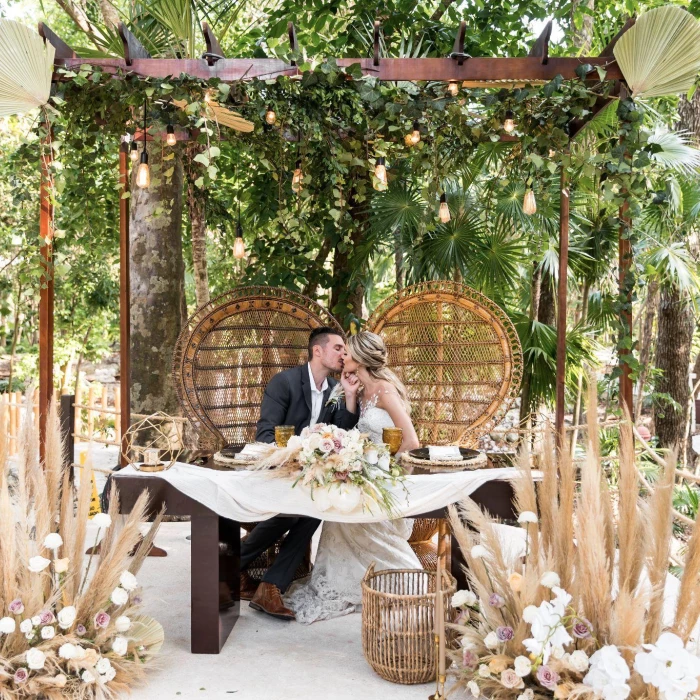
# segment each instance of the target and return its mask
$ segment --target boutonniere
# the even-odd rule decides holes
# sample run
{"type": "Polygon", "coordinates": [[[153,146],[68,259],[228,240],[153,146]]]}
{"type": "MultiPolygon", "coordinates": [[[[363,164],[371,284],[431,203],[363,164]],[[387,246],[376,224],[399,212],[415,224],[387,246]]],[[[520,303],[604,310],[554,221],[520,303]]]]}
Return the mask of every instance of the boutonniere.
{"type": "Polygon", "coordinates": [[[340,403],[340,401],[344,399],[344,391],[343,387],[341,383],[337,383],[334,387],[326,403],[326,407],[330,406],[333,408],[337,408],[340,403]]]}

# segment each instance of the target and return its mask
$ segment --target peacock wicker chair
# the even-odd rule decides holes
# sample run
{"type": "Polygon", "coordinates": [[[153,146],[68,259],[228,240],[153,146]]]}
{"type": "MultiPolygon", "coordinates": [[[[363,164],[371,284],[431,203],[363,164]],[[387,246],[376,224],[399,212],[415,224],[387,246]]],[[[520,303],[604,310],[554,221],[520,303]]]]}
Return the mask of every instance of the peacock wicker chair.
{"type": "MultiPolygon", "coordinates": [[[[447,281],[430,281],[407,287],[384,300],[377,308],[367,323],[367,328],[383,337],[389,350],[389,365],[406,385],[412,406],[412,419],[421,443],[434,445],[457,444],[467,447],[476,447],[478,439],[498,423],[518,395],[523,367],[521,346],[514,326],[503,310],[485,296],[465,285],[447,281]]],[[[436,553],[431,540],[437,529],[437,522],[417,519],[409,542],[426,569],[435,569],[436,553]]]]}

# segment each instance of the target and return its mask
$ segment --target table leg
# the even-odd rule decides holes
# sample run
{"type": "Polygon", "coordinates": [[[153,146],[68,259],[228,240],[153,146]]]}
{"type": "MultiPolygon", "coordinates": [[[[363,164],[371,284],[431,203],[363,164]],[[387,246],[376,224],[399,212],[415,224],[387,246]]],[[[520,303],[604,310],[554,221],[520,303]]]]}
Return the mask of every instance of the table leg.
{"type": "Polygon", "coordinates": [[[197,654],[219,654],[239,615],[240,609],[239,593],[240,531],[238,524],[211,513],[206,515],[192,515],[191,523],[191,652],[197,654]],[[220,609],[221,593],[232,598],[233,605],[225,610],[220,609]]]}
{"type": "Polygon", "coordinates": [[[464,567],[465,561],[462,556],[458,541],[450,528],[450,539],[449,558],[451,573],[456,580],[457,584],[457,590],[463,590],[467,589],[467,577],[463,567],[464,567]]]}

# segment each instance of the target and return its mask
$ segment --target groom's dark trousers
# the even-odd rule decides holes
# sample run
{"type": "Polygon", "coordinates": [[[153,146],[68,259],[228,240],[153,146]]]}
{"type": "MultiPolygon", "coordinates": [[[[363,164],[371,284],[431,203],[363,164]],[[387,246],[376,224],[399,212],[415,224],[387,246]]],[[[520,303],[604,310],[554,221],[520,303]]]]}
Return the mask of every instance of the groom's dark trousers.
{"type": "MultiPolygon", "coordinates": [[[[282,592],[286,591],[307,551],[310,540],[321,521],[317,519],[301,516],[277,516],[257,524],[241,545],[241,569],[245,571],[253,561],[282,537],[283,533],[288,533],[273,564],[265,573],[262,580],[267,583],[274,584],[282,592]]],[[[261,416],[257,426],[256,440],[260,442],[273,442],[275,425],[294,425],[297,436],[309,424],[311,413],[311,389],[308,365],[304,364],[275,375],[266,387],[261,408],[261,416]]],[[[324,393],[322,407],[318,422],[332,424],[345,429],[352,429],[357,424],[358,416],[346,410],[343,404],[330,406],[326,405],[336,381],[328,377],[328,388],[324,393]]]]}

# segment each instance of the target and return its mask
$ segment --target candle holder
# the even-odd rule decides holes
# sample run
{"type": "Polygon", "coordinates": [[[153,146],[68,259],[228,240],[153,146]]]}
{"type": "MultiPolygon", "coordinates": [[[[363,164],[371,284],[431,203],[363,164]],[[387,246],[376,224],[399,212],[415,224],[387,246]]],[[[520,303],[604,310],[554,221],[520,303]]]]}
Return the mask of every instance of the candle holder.
{"type": "Polygon", "coordinates": [[[403,432],[401,428],[397,427],[383,427],[382,439],[389,447],[390,453],[393,457],[398,452],[403,441],[403,432]]]}
{"type": "Polygon", "coordinates": [[[275,426],[275,441],[277,446],[281,448],[286,447],[289,440],[295,433],[295,426],[285,425],[275,426]]]}

